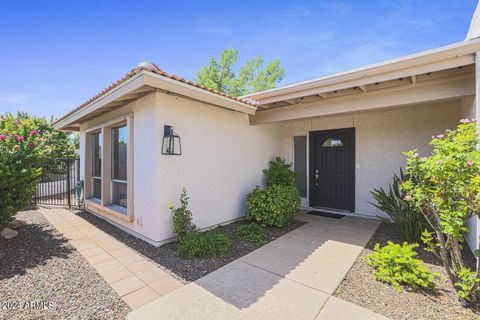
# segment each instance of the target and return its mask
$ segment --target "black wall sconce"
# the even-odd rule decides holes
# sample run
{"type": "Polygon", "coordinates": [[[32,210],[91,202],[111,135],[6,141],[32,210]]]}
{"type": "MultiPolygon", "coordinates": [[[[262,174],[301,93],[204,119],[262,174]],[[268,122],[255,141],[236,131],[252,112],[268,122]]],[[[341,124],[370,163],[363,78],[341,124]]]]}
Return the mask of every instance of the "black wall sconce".
{"type": "Polygon", "coordinates": [[[173,126],[168,125],[164,125],[164,135],[162,145],[162,154],[167,155],[181,155],[181,141],[180,136],[177,135],[173,130],[173,126]]]}

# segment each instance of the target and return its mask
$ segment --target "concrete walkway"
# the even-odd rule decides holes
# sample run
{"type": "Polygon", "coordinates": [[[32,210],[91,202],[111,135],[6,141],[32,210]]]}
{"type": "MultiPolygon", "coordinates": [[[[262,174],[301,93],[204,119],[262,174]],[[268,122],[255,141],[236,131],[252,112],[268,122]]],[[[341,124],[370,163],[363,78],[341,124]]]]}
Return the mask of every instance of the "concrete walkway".
{"type": "Polygon", "coordinates": [[[339,285],[378,226],[378,221],[360,218],[346,217],[340,220],[308,215],[301,213],[296,217],[309,223],[204,277],[129,313],[128,320],[167,319],[270,319],[323,320],[330,319],[343,320],[367,319],[380,320],[386,318],[361,307],[331,296],[339,285]]]}
{"type": "Polygon", "coordinates": [[[68,210],[60,208],[43,208],[39,210],[53,226],[66,237],[71,245],[84,256],[97,271],[112,287],[133,310],[146,304],[183,286],[181,282],[175,279],[156,265],[134,251],[127,246],[68,210]]]}

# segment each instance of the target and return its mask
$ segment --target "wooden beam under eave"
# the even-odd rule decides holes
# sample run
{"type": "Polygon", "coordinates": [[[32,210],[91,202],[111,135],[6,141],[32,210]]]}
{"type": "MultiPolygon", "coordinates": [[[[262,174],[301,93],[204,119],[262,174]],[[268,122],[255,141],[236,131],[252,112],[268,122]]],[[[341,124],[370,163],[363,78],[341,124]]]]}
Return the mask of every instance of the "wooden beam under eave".
{"type": "Polygon", "coordinates": [[[302,119],[364,111],[422,103],[471,96],[475,95],[475,83],[473,75],[467,76],[460,76],[448,79],[441,79],[385,89],[366,92],[361,95],[351,95],[312,102],[287,106],[269,110],[259,111],[254,115],[250,117],[250,124],[259,124],[302,119]]]}
{"type": "Polygon", "coordinates": [[[367,88],[366,85],[359,85],[358,87],[360,88],[362,92],[367,92],[367,88]]]}
{"type": "Polygon", "coordinates": [[[411,77],[411,81],[413,85],[414,84],[418,82],[417,81],[416,75],[412,75],[411,77]]]}
{"type": "Polygon", "coordinates": [[[68,126],[64,128],[63,127],[62,131],[76,131],[76,132],[80,131],[80,130],[79,126],[68,126]]]}
{"type": "Polygon", "coordinates": [[[152,92],[156,89],[154,88],[149,86],[145,86],[145,87],[138,89],[132,92],[133,93],[139,94],[143,94],[147,92],[152,92]]]}
{"type": "Polygon", "coordinates": [[[313,95],[317,95],[320,93],[346,89],[361,85],[368,85],[378,82],[382,82],[402,78],[411,77],[412,74],[418,75],[428,72],[434,72],[471,64],[475,63],[473,55],[468,55],[448,59],[429,64],[407,68],[373,76],[369,76],[358,79],[354,79],[343,81],[339,83],[332,82],[321,86],[313,84],[303,89],[299,89],[292,92],[264,98],[256,98],[262,104],[267,104],[284,100],[313,95]]]}
{"type": "Polygon", "coordinates": [[[127,94],[127,95],[117,98],[117,101],[129,100],[136,99],[141,95],[137,94],[127,94]]]}
{"type": "Polygon", "coordinates": [[[325,93],[318,93],[317,95],[322,98],[325,99],[329,98],[328,97],[328,95],[325,91],[325,93]]]}

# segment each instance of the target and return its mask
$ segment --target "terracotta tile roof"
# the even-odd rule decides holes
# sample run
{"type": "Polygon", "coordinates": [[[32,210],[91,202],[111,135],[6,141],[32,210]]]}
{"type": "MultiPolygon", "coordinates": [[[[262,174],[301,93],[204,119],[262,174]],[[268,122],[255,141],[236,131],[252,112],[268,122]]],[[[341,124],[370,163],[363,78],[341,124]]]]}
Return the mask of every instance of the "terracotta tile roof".
{"type": "Polygon", "coordinates": [[[142,62],[137,67],[133,69],[118,80],[107,87],[103,90],[92,97],[61,117],[54,121],[54,124],[66,118],[72,114],[85,107],[103,95],[107,93],[132,77],[142,71],[148,71],[165,77],[171,79],[205,90],[248,105],[256,107],[257,103],[253,99],[245,98],[234,97],[222,92],[215,90],[194,82],[172,74],[170,74],[162,70],[156,65],[154,63],[150,63],[142,62]]]}

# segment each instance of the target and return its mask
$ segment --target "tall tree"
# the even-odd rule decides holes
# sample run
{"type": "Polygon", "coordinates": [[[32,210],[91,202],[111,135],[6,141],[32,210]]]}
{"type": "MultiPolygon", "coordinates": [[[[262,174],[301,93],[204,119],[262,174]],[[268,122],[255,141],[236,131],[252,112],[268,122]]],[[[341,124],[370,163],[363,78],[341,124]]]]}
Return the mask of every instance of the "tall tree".
{"type": "Polygon", "coordinates": [[[212,57],[207,65],[203,66],[201,70],[197,72],[197,81],[198,83],[218,91],[224,92],[233,96],[239,96],[273,88],[284,78],[285,74],[284,68],[280,66],[280,60],[273,60],[264,68],[264,58],[260,55],[255,58],[249,58],[244,65],[240,66],[238,71],[238,75],[232,70],[234,65],[238,59],[239,50],[234,48],[223,50],[218,61],[215,57],[212,57]]]}

